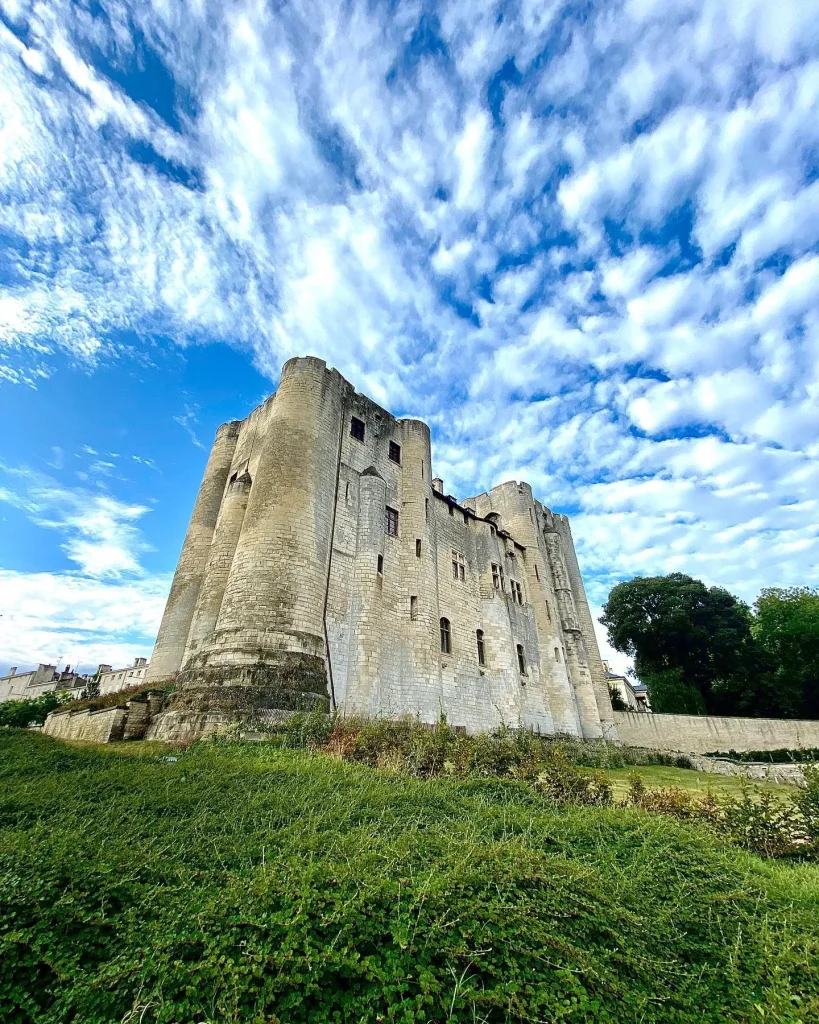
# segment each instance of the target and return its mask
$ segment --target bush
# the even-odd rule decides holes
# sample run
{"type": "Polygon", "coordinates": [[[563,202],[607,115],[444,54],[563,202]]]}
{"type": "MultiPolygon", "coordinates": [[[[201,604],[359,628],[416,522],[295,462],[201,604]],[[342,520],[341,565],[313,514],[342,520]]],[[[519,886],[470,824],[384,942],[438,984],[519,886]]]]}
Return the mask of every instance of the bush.
{"type": "Polygon", "coordinates": [[[30,725],[42,725],[49,713],[70,702],[71,698],[67,693],[63,692],[50,691],[36,698],[13,701],[7,701],[0,703],[0,726],[19,728],[25,728],[30,725]]]}

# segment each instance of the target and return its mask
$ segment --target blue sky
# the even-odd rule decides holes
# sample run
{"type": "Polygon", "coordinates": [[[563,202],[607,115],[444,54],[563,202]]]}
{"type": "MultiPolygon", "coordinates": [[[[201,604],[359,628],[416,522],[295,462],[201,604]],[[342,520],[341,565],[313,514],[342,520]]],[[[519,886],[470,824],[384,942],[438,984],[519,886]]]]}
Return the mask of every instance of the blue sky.
{"type": "Polygon", "coordinates": [[[243,416],[275,387],[281,361],[294,354],[318,354],[392,412],[423,417],[433,425],[437,470],[462,498],[512,477],[528,479],[548,506],[571,514],[590,597],[598,607],[614,583],[639,573],[689,572],[751,600],[762,586],[817,583],[819,531],[819,0],[672,0],[593,3],[322,3],[0,0],[0,668],[46,660],[123,663],[150,650],[211,438],[220,421],[243,416]]]}

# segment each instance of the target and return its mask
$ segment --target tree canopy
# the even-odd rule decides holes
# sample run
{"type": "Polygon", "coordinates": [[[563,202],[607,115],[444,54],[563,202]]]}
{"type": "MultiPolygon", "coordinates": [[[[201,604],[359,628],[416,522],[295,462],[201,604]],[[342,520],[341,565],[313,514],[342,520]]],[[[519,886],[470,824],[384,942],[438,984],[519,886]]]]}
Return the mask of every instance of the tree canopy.
{"type": "Polygon", "coordinates": [[[611,592],[600,621],[606,626],[612,647],[633,657],[636,675],[646,684],[653,709],[658,712],[786,717],[819,717],[819,592],[805,588],[763,590],[753,610],[721,587],[706,587],[703,582],[681,573],[666,576],[634,579],[617,585],[611,592]]]}

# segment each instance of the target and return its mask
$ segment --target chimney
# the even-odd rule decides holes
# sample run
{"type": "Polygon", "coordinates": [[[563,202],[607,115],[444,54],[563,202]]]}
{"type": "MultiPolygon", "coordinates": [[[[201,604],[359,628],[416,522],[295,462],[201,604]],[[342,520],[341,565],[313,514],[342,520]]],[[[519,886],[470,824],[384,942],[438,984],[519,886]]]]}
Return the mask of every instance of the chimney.
{"type": "Polygon", "coordinates": [[[439,477],[435,477],[432,481],[432,486],[434,490],[442,494],[444,493],[444,486],[443,479],[439,477]]]}
{"type": "Polygon", "coordinates": [[[14,666],[9,669],[8,673],[8,677],[14,677],[17,671],[17,666],[14,666]]]}
{"type": "Polygon", "coordinates": [[[137,657],[134,661],[134,667],[139,668],[144,667],[147,663],[147,659],[143,657],[137,657]]]}

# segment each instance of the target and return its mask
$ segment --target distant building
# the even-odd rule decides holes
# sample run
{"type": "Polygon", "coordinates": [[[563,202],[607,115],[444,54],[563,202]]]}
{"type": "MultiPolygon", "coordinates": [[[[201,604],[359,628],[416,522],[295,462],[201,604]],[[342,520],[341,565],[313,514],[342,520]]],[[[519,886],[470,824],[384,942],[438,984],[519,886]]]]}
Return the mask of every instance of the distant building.
{"type": "Polygon", "coordinates": [[[134,660],[134,665],[119,669],[114,669],[109,665],[100,665],[98,669],[98,680],[100,694],[113,693],[139,685],[143,683],[148,669],[148,660],[143,657],[139,657],[134,660]]]}
{"type": "Polygon", "coordinates": [[[80,698],[90,682],[98,682],[100,694],[112,693],[143,684],[148,668],[148,660],[143,657],[135,658],[133,665],[114,670],[111,665],[101,663],[92,675],[80,675],[67,665],[63,671],[59,671],[52,664],[40,664],[36,669],[20,672],[13,666],[5,676],[0,676],[0,702],[11,700],[33,699],[51,691],[66,692],[74,699],[80,698]]]}
{"type": "Polygon", "coordinates": [[[48,664],[39,664],[37,668],[19,673],[16,667],[12,667],[5,676],[0,676],[0,702],[12,700],[34,699],[52,691],[65,691],[77,698],[87,684],[88,677],[72,671],[69,665],[62,671],[57,671],[56,666],[48,664]]]}
{"type": "Polygon", "coordinates": [[[610,690],[615,690],[630,710],[641,712],[651,712],[651,708],[647,690],[644,684],[632,681],[628,677],[612,672],[608,662],[604,661],[605,677],[610,690]]]}

